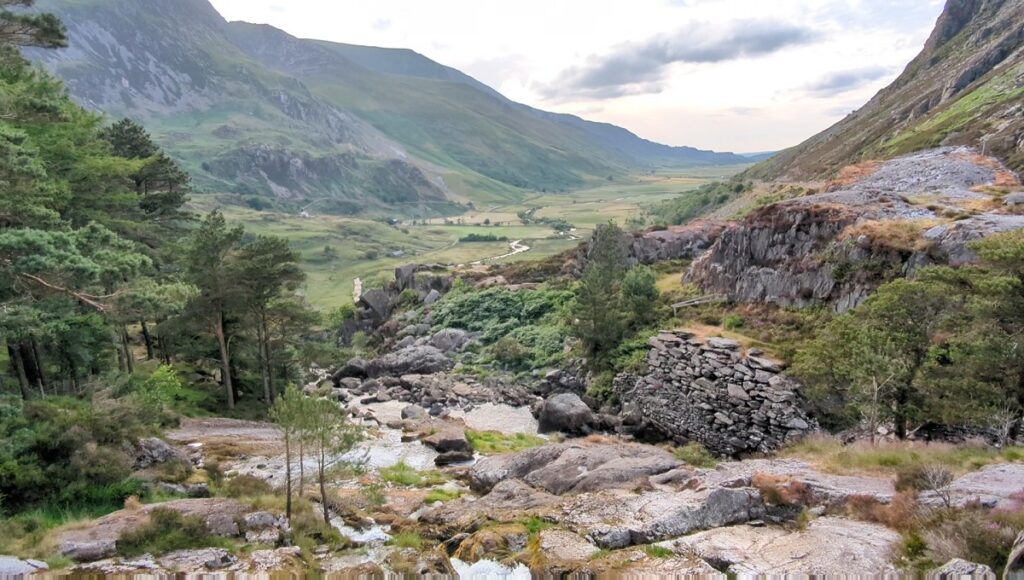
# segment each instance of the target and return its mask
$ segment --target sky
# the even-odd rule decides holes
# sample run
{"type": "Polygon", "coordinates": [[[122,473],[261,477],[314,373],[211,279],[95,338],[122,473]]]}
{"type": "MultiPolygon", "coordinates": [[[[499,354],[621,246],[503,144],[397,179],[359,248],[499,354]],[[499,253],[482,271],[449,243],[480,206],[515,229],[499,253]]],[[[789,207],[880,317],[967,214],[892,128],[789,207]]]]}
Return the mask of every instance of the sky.
{"type": "Polygon", "coordinates": [[[211,0],[226,19],[271,24],[295,36],[374,46],[409,48],[473,76],[516,101],[547,110],[575,114],[591,120],[615,123],[656,142],[724,151],[751,152],[778,150],[798,143],[846,116],[894,79],[922,47],[943,7],[941,0],[371,0],[211,0]]]}

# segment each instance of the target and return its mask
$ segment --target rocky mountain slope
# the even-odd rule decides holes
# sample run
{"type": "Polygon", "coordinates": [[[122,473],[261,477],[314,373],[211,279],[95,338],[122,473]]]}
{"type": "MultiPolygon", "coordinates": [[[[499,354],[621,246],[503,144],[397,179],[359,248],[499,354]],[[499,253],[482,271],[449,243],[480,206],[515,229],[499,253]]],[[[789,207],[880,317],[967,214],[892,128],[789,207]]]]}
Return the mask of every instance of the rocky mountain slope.
{"type": "Polygon", "coordinates": [[[847,165],[868,159],[886,158],[940,145],[972,145],[998,157],[1014,170],[1024,169],[1024,4],[1018,0],[949,0],[923,50],[896,80],[860,109],[829,129],[751,169],[746,176],[766,179],[805,180],[831,176],[847,165]]]}
{"type": "Polygon", "coordinates": [[[69,28],[70,47],[64,50],[27,52],[66,81],[73,97],[87,107],[111,115],[142,119],[163,145],[191,171],[200,189],[266,195],[298,205],[326,197],[319,207],[353,213],[376,207],[409,212],[455,212],[455,203],[514,199],[531,190],[563,190],[659,163],[685,165],[747,162],[740,156],[664,146],[644,140],[621,128],[543,112],[514,103],[471,77],[412,52],[298,39],[269,26],[226,22],[206,0],[114,1],[42,0],[37,7],[58,14],[69,28]]]}
{"type": "Polygon", "coordinates": [[[996,160],[968,148],[942,148],[913,154],[882,163],[870,163],[852,169],[861,176],[849,182],[835,182],[828,190],[761,207],[739,222],[730,223],[715,240],[708,251],[695,261],[685,278],[711,293],[722,293],[739,302],[759,302],[801,307],[829,302],[842,312],[858,305],[881,284],[896,277],[911,275],[916,269],[931,264],[963,265],[977,259],[967,243],[994,233],[1024,228],[1024,217],[1019,212],[1016,195],[1000,196],[1007,190],[1021,189],[1019,180],[996,160]]]}

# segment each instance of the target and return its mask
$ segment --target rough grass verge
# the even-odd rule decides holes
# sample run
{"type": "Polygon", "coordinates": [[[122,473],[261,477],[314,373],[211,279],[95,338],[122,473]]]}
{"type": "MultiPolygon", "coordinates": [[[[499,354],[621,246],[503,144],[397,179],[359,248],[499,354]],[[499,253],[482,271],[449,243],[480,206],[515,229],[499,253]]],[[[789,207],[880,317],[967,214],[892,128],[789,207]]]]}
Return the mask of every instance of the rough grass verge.
{"type": "Polygon", "coordinates": [[[466,436],[475,451],[484,455],[492,455],[520,451],[544,445],[548,441],[538,436],[524,433],[506,434],[494,431],[484,431],[466,430],[466,436]]]}

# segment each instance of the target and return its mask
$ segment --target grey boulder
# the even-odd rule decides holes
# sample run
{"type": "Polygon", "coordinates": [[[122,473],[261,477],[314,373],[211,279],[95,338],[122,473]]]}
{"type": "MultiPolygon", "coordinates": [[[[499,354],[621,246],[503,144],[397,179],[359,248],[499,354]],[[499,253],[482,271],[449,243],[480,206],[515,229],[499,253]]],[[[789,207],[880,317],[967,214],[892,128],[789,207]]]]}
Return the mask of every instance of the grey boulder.
{"type": "Polygon", "coordinates": [[[586,435],[592,432],[596,421],[594,414],[578,395],[570,393],[561,393],[549,397],[544,403],[539,416],[539,432],[546,433],[559,431],[573,435],[586,435]]]}
{"type": "Polygon", "coordinates": [[[410,346],[387,354],[368,363],[367,368],[368,375],[372,377],[390,376],[395,377],[411,374],[427,375],[449,370],[453,367],[453,362],[445,356],[443,352],[432,346],[422,345],[424,346],[410,346]]]}

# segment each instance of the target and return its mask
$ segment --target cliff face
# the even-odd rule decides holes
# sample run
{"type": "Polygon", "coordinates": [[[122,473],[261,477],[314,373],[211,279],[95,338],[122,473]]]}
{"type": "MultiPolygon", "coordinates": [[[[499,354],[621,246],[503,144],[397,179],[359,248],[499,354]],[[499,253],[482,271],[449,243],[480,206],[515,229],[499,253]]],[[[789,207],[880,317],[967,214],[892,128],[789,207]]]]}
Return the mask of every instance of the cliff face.
{"type": "Polygon", "coordinates": [[[695,261],[685,278],[709,293],[720,293],[740,302],[764,302],[801,307],[828,302],[841,312],[860,304],[880,283],[909,274],[927,264],[964,264],[977,258],[967,245],[971,241],[994,233],[1024,227],[1024,219],[1014,207],[983,191],[994,183],[1016,183],[1016,178],[995,161],[963,148],[945,148],[903,157],[859,170],[871,174],[852,183],[835,185],[833,190],[768,206],[729,226],[702,257],[695,261]]]}
{"type": "Polygon", "coordinates": [[[1024,169],[1024,4],[1018,0],[949,0],[923,50],[896,80],[860,109],[829,129],[749,170],[747,176],[752,178],[802,180],[831,176],[847,165],[867,159],[886,158],[940,145],[969,145],[983,147],[1017,171],[1024,169]]]}

